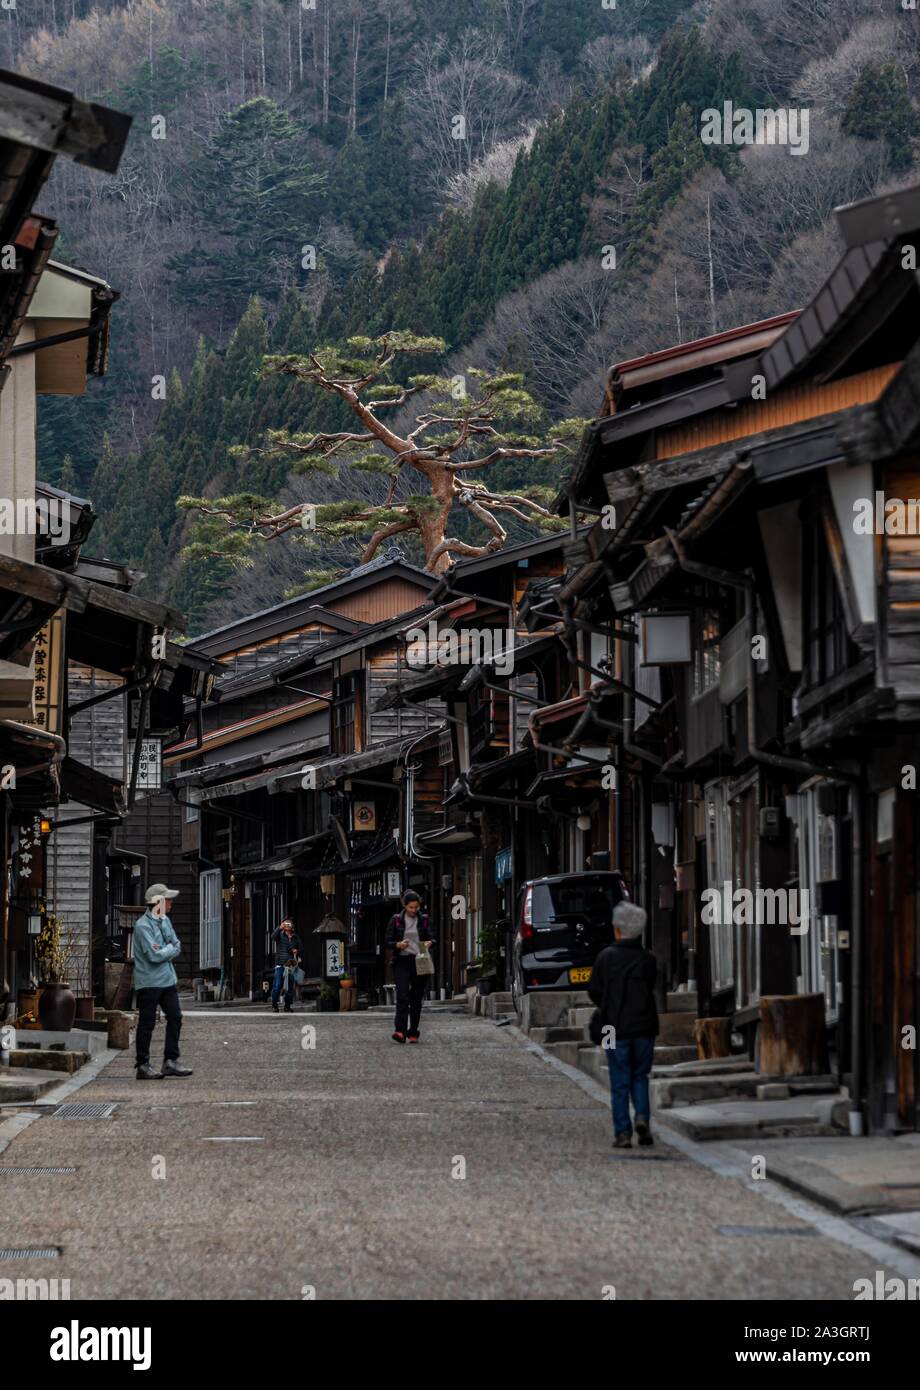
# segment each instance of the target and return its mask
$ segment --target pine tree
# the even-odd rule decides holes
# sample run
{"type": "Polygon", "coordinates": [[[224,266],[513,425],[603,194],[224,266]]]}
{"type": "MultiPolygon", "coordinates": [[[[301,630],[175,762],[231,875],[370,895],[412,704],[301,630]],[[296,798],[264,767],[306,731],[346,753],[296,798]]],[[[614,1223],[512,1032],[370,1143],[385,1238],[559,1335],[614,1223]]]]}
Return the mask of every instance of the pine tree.
{"type": "Polygon", "coordinates": [[[860,138],[885,141],[892,169],[901,172],[909,168],[912,161],[911,140],[917,129],[917,122],[903,69],[894,63],[882,64],[868,64],[862,69],[850,95],[841,123],[844,133],[860,138]]]}

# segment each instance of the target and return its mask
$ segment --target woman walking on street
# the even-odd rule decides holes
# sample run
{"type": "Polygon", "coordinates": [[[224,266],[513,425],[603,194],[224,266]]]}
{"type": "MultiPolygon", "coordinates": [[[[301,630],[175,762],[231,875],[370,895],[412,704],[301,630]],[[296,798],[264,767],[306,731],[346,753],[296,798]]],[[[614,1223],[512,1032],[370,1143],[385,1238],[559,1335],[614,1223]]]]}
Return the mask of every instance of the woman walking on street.
{"type": "Polygon", "coordinates": [[[419,1043],[419,1024],[424,990],[428,976],[417,969],[420,953],[425,956],[433,943],[427,913],[421,913],[421,900],[418,893],[410,889],[402,895],[403,910],[393,917],[387,929],[386,946],[391,955],[396,987],[396,1008],[393,1040],[398,1043],[419,1043]]]}

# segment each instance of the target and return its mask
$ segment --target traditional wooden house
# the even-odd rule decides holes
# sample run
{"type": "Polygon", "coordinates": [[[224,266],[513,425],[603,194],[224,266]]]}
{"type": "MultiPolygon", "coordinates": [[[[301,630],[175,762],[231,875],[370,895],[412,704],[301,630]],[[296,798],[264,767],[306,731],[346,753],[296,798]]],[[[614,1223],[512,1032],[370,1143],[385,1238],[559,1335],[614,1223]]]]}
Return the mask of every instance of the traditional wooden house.
{"type": "Polygon", "coordinates": [[[32,973],[32,941],[43,916],[45,819],[40,811],[58,803],[67,750],[61,693],[65,658],[64,611],[81,614],[85,630],[106,600],[93,584],[58,580],[51,571],[69,567],[81,541],[78,512],[60,494],[37,483],[35,434],[38,397],[43,394],[83,394],[87,376],[105,370],[108,310],[114,296],[102,281],[49,260],[58,234],[54,219],[35,215],[31,208],[58,154],[112,173],[118,167],[131,119],[19,74],[0,73],[0,242],[5,252],[0,284],[0,690],[0,867],[4,887],[0,925],[0,1017],[32,973]]]}
{"type": "Polygon", "coordinates": [[[313,927],[329,913],[345,924],[346,962],[362,992],[377,999],[390,977],[383,943],[387,921],[399,905],[399,894],[408,887],[416,888],[430,907],[438,894],[430,862],[418,848],[422,835],[439,821],[443,789],[436,762],[444,711],[436,700],[408,708],[380,702],[389,685],[411,675],[405,634],[416,625],[436,620],[442,609],[427,603],[328,643],[284,665],[278,679],[326,683],[329,690],[329,747],[326,756],[305,760],[303,767],[280,778],[272,787],[280,797],[292,792],[305,803],[321,806],[327,827],[324,844],[315,847],[311,875],[324,897],[314,908],[313,927]]]}
{"type": "MultiPolygon", "coordinates": [[[[773,995],[803,1000],[802,1019],[815,1017],[810,1001],[820,1000],[835,1071],[850,1092],[852,1132],[917,1128],[917,1051],[910,1043],[918,1006],[916,750],[920,721],[920,597],[914,592],[920,519],[916,506],[920,436],[920,288],[914,268],[920,229],[920,189],[840,210],[839,219],[848,250],[812,303],[785,323],[771,320],[614,369],[605,399],[608,412],[590,430],[560,506],[595,509],[599,521],[571,553],[572,569],[556,595],[562,619],[573,631],[584,622],[616,633],[615,670],[592,694],[593,717],[614,734],[617,780],[614,838],[623,844],[638,898],[651,912],[651,939],[671,985],[697,990],[701,1013],[723,1017],[756,1048],[764,1000],[773,995]]],[[[791,1010],[786,1046],[804,1047],[791,1010]]]]}
{"type": "MultiPolygon", "coordinates": [[[[593,847],[577,825],[594,811],[606,816],[607,796],[582,781],[586,762],[563,779],[556,777],[559,760],[553,751],[535,746],[531,718],[580,686],[579,658],[543,619],[539,604],[546,588],[562,577],[564,536],[558,535],[515,545],[486,557],[460,562],[447,571],[432,594],[435,612],[406,626],[407,676],[391,684],[376,706],[379,711],[429,707],[434,699],[442,700],[447,727],[431,751],[428,774],[433,786],[441,778],[443,810],[434,825],[414,838],[414,854],[432,858],[431,880],[443,947],[439,962],[445,988],[460,992],[481,969],[483,949],[507,952],[507,929],[498,940],[498,924],[511,918],[520,885],[528,878],[574,866],[584,868],[593,847]]],[[[591,817],[591,830],[604,834],[591,817]]]]}
{"type": "MultiPolygon", "coordinates": [[[[199,934],[191,954],[193,973],[216,977],[237,994],[260,997],[271,968],[270,933],[289,914],[307,939],[326,911],[326,900],[320,885],[322,860],[332,842],[329,799],[323,785],[308,793],[300,787],[301,769],[308,761],[326,759],[342,739],[333,740],[329,709],[335,702],[329,665],[311,666],[311,657],[423,602],[434,580],[392,552],[307,595],[243,619],[196,639],[196,648],[220,663],[227,675],[219,681],[220,702],[204,712],[198,729],[166,750],[170,794],[182,814],[180,850],[197,877],[199,934]]],[[[310,940],[307,967],[317,976],[322,970],[322,941],[310,940]]]]}

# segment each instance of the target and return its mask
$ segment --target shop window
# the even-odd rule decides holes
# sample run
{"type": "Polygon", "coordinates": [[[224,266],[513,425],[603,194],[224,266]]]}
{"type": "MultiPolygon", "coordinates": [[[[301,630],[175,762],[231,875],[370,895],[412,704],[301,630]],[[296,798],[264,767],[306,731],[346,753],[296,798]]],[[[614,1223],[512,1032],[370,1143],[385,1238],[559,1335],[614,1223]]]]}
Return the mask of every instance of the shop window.
{"type": "Polygon", "coordinates": [[[359,698],[359,672],[353,672],[336,679],[333,690],[332,723],[332,751],[336,754],[341,755],[354,752],[359,747],[356,741],[359,698]]]}
{"type": "Polygon", "coordinates": [[[719,684],[721,668],[720,642],[721,638],[721,625],[719,612],[714,608],[703,608],[696,612],[696,629],[693,647],[693,696],[700,696],[719,684]]]}
{"type": "Polygon", "coordinates": [[[805,644],[804,661],[806,685],[812,687],[821,685],[849,666],[854,661],[854,648],[848,637],[843,604],[820,518],[815,516],[805,530],[805,579],[803,601],[805,644]]]}

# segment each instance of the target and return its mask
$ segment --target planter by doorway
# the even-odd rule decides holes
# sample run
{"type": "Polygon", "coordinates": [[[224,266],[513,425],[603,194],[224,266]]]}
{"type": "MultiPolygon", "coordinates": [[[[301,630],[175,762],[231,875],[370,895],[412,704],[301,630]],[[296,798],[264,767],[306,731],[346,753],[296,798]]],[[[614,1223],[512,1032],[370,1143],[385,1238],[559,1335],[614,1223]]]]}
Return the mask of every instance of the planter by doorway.
{"type": "Polygon", "coordinates": [[[76,998],[67,984],[57,982],[44,985],[41,990],[38,1003],[38,1012],[42,1028],[47,1031],[70,1032],[73,1026],[76,1010],[76,998]]]}
{"type": "Polygon", "coordinates": [[[478,992],[480,996],[484,996],[488,995],[492,992],[494,981],[492,977],[480,976],[476,983],[478,992]]]}

